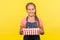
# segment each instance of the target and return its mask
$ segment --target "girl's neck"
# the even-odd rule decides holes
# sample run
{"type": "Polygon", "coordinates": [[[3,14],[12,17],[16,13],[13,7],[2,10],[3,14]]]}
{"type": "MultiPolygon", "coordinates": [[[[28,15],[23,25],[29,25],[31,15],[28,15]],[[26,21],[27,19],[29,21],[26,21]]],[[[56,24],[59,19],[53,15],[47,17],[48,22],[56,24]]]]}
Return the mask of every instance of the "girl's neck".
{"type": "Polygon", "coordinates": [[[35,16],[28,16],[28,22],[32,22],[31,23],[35,22],[35,16]]]}
{"type": "Polygon", "coordinates": [[[30,18],[35,18],[35,16],[27,16],[30,18]]]}

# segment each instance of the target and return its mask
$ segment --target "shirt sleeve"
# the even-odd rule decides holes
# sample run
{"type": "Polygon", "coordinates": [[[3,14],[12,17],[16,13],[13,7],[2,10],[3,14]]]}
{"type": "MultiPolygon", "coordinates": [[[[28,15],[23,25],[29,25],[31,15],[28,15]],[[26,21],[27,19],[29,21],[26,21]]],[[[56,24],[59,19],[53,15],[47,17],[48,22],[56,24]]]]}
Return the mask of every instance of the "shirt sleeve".
{"type": "Polygon", "coordinates": [[[43,24],[41,19],[39,19],[39,27],[43,27],[43,24]]]}
{"type": "Polygon", "coordinates": [[[21,21],[20,25],[21,27],[25,27],[26,22],[25,18],[21,21]]]}

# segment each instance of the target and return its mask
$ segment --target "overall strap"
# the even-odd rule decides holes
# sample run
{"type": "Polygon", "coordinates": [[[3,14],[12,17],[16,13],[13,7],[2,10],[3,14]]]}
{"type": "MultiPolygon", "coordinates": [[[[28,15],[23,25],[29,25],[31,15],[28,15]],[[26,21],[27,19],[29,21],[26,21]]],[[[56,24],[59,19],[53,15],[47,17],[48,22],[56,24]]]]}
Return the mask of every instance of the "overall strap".
{"type": "Polygon", "coordinates": [[[28,22],[28,15],[26,18],[26,22],[28,22]]]}
{"type": "Polygon", "coordinates": [[[39,19],[35,16],[35,19],[38,23],[38,27],[40,27],[39,19]]]}

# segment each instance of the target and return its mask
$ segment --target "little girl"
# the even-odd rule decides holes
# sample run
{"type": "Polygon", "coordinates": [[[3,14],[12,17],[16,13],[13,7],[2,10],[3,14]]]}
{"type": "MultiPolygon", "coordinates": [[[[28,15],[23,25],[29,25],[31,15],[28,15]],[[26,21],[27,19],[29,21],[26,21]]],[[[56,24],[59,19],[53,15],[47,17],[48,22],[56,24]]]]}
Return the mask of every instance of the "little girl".
{"type": "MultiPolygon", "coordinates": [[[[26,10],[28,14],[28,16],[21,21],[20,28],[20,34],[22,34],[23,33],[22,28],[38,28],[38,26],[40,30],[39,31],[39,32],[41,35],[44,34],[43,25],[41,21],[36,15],[36,7],[34,3],[28,3],[26,6],[26,10]]],[[[24,35],[24,36],[23,40],[40,40],[40,39],[39,35],[24,35]]]]}

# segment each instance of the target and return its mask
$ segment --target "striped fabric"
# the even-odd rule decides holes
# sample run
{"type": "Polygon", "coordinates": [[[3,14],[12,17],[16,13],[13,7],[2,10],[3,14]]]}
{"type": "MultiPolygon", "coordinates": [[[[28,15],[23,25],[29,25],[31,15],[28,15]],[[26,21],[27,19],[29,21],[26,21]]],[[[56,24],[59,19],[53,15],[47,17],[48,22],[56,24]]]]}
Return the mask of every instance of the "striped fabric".
{"type": "Polygon", "coordinates": [[[39,35],[39,28],[23,28],[23,35],[39,35]]]}

